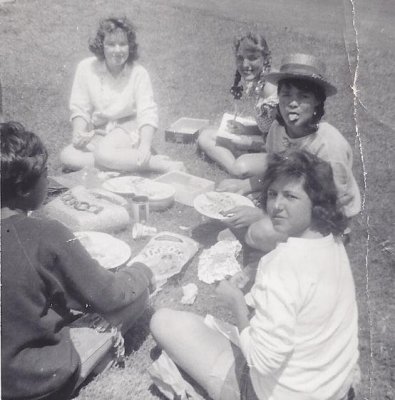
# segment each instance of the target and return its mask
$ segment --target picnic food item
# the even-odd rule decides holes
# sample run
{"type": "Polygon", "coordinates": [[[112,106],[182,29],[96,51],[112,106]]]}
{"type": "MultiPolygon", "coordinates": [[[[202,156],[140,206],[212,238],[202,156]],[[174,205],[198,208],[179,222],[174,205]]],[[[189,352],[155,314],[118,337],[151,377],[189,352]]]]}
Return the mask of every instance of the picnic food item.
{"type": "Polygon", "coordinates": [[[73,188],[46,204],[43,208],[42,212],[47,216],[61,222],[73,231],[88,230],[110,232],[125,229],[129,222],[129,215],[125,207],[127,203],[124,198],[102,189],[87,189],[80,185],[73,188]]]}
{"type": "Polygon", "coordinates": [[[208,249],[203,250],[199,257],[198,270],[198,278],[202,281],[209,284],[222,280],[229,276],[233,275],[241,270],[240,265],[236,258],[240,253],[242,246],[238,240],[224,240],[218,242],[208,249]]]}
{"type": "Polygon", "coordinates": [[[110,191],[121,195],[133,197],[136,196],[148,196],[150,207],[153,210],[158,210],[165,209],[171,206],[174,201],[175,189],[170,185],[142,177],[129,175],[110,179],[103,183],[103,188],[110,191]]]}
{"type": "Polygon", "coordinates": [[[192,239],[182,235],[164,231],[154,236],[135,258],[128,262],[128,266],[135,262],[141,262],[148,266],[152,271],[157,281],[157,287],[161,286],[166,282],[168,278],[180,272],[183,267],[196,253],[198,249],[198,244],[192,239]]]}
{"type": "Polygon", "coordinates": [[[208,217],[215,219],[221,220],[225,219],[230,216],[226,212],[237,206],[245,205],[248,206],[254,206],[253,202],[248,198],[235,193],[227,192],[213,192],[215,191],[202,194],[196,197],[194,201],[194,206],[197,211],[202,214],[208,217]]]}
{"type": "Polygon", "coordinates": [[[228,128],[228,123],[231,122],[239,123],[246,127],[255,126],[257,122],[252,118],[247,118],[238,116],[235,114],[224,113],[220,126],[217,133],[216,141],[218,145],[226,145],[224,146],[233,145],[238,145],[242,146],[253,147],[257,150],[263,143],[263,138],[255,136],[253,138],[249,135],[232,133],[228,128]]]}
{"type": "Polygon", "coordinates": [[[131,250],[128,244],[123,241],[103,232],[86,231],[73,232],[76,237],[86,249],[90,255],[102,265],[105,269],[112,269],[120,266],[126,262],[131,257],[131,250]]]}

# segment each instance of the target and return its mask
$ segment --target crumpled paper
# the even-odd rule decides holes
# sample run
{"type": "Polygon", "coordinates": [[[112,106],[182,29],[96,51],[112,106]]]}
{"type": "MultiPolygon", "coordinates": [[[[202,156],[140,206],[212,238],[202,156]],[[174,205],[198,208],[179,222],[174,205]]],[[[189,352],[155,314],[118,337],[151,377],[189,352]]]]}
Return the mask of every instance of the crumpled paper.
{"type": "Polygon", "coordinates": [[[203,400],[203,397],[199,395],[189,383],[184,380],[177,367],[167,354],[163,350],[161,355],[151,366],[148,370],[148,372],[153,382],[161,392],[164,395],[169,399],[180,400],[203,400]]]}
{"type": "Polygon", "coordinates": [[[236,259],[240,252],[242,247],[238,240],[223,240],[218,242],[208,249],[203,250],[199,258],[198,271],[198,278],[202,281],[209,284],[222,280],[229,276],[231,276],[240,271],[241,271],[241,267],[239,263],[236,259]]]}
{"type": "Polygon", "coordinates": [[[198,292],[198,288],[195,283],[190,283],[182,287],[183,292],[183,296],[181,300],[181,304],[191,305],[195,302],[198,292]]]}
{"type": "Polygon", "coordinates": [[[240,336],[238,328],[236,326],[216,318],[210,314],[207,314],[204,320],[205,324],[212,329],[220,333],[233,343],[236,346],[240,347],[240,336]]]}

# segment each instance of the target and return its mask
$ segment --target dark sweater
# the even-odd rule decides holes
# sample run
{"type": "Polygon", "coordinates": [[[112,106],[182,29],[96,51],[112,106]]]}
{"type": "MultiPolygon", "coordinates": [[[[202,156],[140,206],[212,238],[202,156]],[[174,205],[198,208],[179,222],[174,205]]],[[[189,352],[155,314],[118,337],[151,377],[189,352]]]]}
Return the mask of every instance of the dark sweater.
{"type": "Polygon", "coordinates": [[[85,249],[69,230],[57,221],[31,218],[23,215],[15,215],[2,221],[2,252],[1,256],[2,276],[1,306],[2,326],[1,350],[2,370],[2,395],[4,399],[36,399],[56,391],[70,379],[79,367],[80,360],[71,342],[66,316],[70,308],[92,311],[102,314],[118,310],[130,304],[148,288],[152,272],[142,264],[133,266],[116,273],[104,269],[96,261],[92,259],[85,249]]]}

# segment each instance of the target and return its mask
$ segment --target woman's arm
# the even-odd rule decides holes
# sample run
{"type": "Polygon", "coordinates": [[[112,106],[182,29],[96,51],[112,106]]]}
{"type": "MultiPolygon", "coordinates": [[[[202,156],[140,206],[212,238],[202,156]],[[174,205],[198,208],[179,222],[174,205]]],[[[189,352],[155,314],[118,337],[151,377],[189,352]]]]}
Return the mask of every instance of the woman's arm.
{"type": "MultiPolygon", "coordinates": [[[[76,70],[73,83],[70,97],[69,106],[71,113],[71,119],[73,126],[73,132],[75,131],[74,126],[74,120],[84,120],[86,124],[83,131],[87,131],[87,127],[91,118],[93,107],[89,94],[88,86],[88,82],[92,73],[91,68],[90,59],[86,59],[79,63],[76,70]]],[[[77,124],[76,128],[80,128],[81,121],[75,123],[77,124]]]]}
{"type": "Polygon", "coordinates": [[[225,280],[220,282],[216,290],[216,294],[219,301],[227,306],[232,312],[237,322],[237,326],[240,332],[244,329],[249,325],[249,318],[248,320],[249,311],[247,305],[245,301],[243,292],[233,283],[225,280]]]}
{"type": "Polygon", "coordinates": [[[150,158],[151,154],[151,149],[152,139],[154,134],[156,130],[157,129],[150,125],[145,125],[140,128],[140,142],[138,150],[138,158],[137,163],[142,166],[143,165],[147,164],[150,158]]]}
{"type": "Polygon", "coordinates": [[[242,331],[240,337],[241,349],[249,365],[254,366],[262,375],[272,374],[282,366],[285,360],[294,348],[296,323],[299,298],[298,278],[294,272],[287,264],[292,262],[289,256],[285,257],[272,257],[269,262],[275,263],[271,266],[265,265],[264,275],[258,276],[252,291],[252,296],[255,307],[255,314],[250,321],[250,325],[242,331]]]}
{"type": "Polygon", "coordinates": [[[154,100],[153,91],[151,81],[148,72],[141,66],[138,64],[135,77],[136,83],[134,87],[135,92],[134,97],[136,102],[137,116],[137,122],[139,131],[142,135],[142,139],[144,133],[142,129],[146,130],[145,126],[149,126],[153,129],[152,133],[154,133],[158,126],[158,113],[157,106],[154,100]]]}

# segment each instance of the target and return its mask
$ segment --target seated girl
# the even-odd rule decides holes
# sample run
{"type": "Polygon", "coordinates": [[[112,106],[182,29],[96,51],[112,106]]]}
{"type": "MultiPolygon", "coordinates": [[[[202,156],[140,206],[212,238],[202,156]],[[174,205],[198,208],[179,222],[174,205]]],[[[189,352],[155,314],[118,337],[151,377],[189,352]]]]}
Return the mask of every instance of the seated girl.
{"type": "Polygon", "coordinates": [[[70,332],[70,309],[98,313],[121,332],[127,331],[144,312],[152,285],[152,273],[147,266],[137,263],[115,273],[105,269],[93,260],[82,245],[68,229],[57,221],[30,217],[27,213],[40,207],[47,193],[47,151],[38,136],[25,130],[21,124],[9,122],[0,124],[1,146],[1,184],[2,292],[2,389],[2,399],[25,399],[56,400],[68,399],[75,388],[81,384],[84,376],[79,373],[86,367],[81,361],[82,356],[74,345],[70,332]]]}
{"type": "MultiPolygon", "coordinates": [[[[361,204],[360,193],[352,171],[352,164],[353,156],[351,147],[339,131],[329,123],[320,121],[324,114],[324,104],[327,97],[336,93],[336,89],[325,77],[325,65],[313,56],[304,54],[293,54],[284,58],[279,72],[268,73],[265,78],[270,82],[277,84],[279,102],[277,117],[270,128],[266,143],[267,155],[263,155],[260,161],[260,167],[264,171],[267,165],[266,159],[268,155],[288,150],[292,151],[302,149],[316,155],[330,163],[334,173],[335,184],[338,192],[338,200],[345,215],[350,218],[360,212],[361,204]]],[[[245,207],[240,207],[229,211],[234,216],[226,220],[230,227],[238,229],[249,229],[246,240],[251,246],[266,252],[274,248],[279,237],[274,231],[270,221],[259,208],[245,207]]],[[[224,191],[233,191],[242,194],[259,191],[265,183],[260,174],[248,179],[227,179],[220,183],[217,190],[224,191]]]]}
{"type": "Polygon", "coordinates": [[[255,124],[244,125],[236,119],[228,121],[226,130],[233,134],[231,140],[222,141],[219,132],[219,128],[208,128],[201,133],[198,140],[198,144],[205,154],[234,176],[243,177],[263,173],[260,167],[265,138],[272,121],[277,100],[274,86],[266,82],[264,74],[269,73],[271,66],[271,60],[269,48],[263,36],[259,34],[249,32],[241,37],[236,39],[234,43],[236,70],[235,81],[231,91],[234,96],[238,114],[242,114],[240,108],[247,109],[248,116],[254,112],[255,124]],[[239,84],[242,78],[245,88],[239,84]]]}
{"type": "Polygon", "coordinates": [[[275,229],[288,238],[260,260],[254,284],[246,297],[240,288],[248,279],[244,271],[227,280],[220,282],[216,290],[218,301],[230,309],[236,322],[238,333],[235,345],[218,330],[209,327],[203,318],[192,313],[163,309],[157,310],[151,321],[151,332],[158,343],[180,367],[206,389],[214,400],[258,399],[263,400],[317,399],[328,400],[353,399],[353,380],[358,377],[358,316],[354,283],[348,258],[342,242],[338,236],[344,230],[346,219],[338,208],[336,190],[330,165],[308,152],[300,151],[281,155],[270,155],[262,193],[264,207],[275,229]]]}
{"type": "Polygon", "coordinates": [[[100,167],[123,171],[151,170],[163,172],[173,169],[183,169],[182,162],[171,161],[168,157],[152,154],[151,142],[158,125],[157,105],[154,101],[150,78],[145,68],[136,61],[138,57],[135,31],[133,25],[125,18],[107,18],[101,22],[95,38],[91,41],[89,48],[95,56],[85,59],[79,63],[75,76],[70,99],[70,105],[73,134],[72,144],[66,147],[59,155],[64,168],[74,170],[95,164],[100,167]]]}

